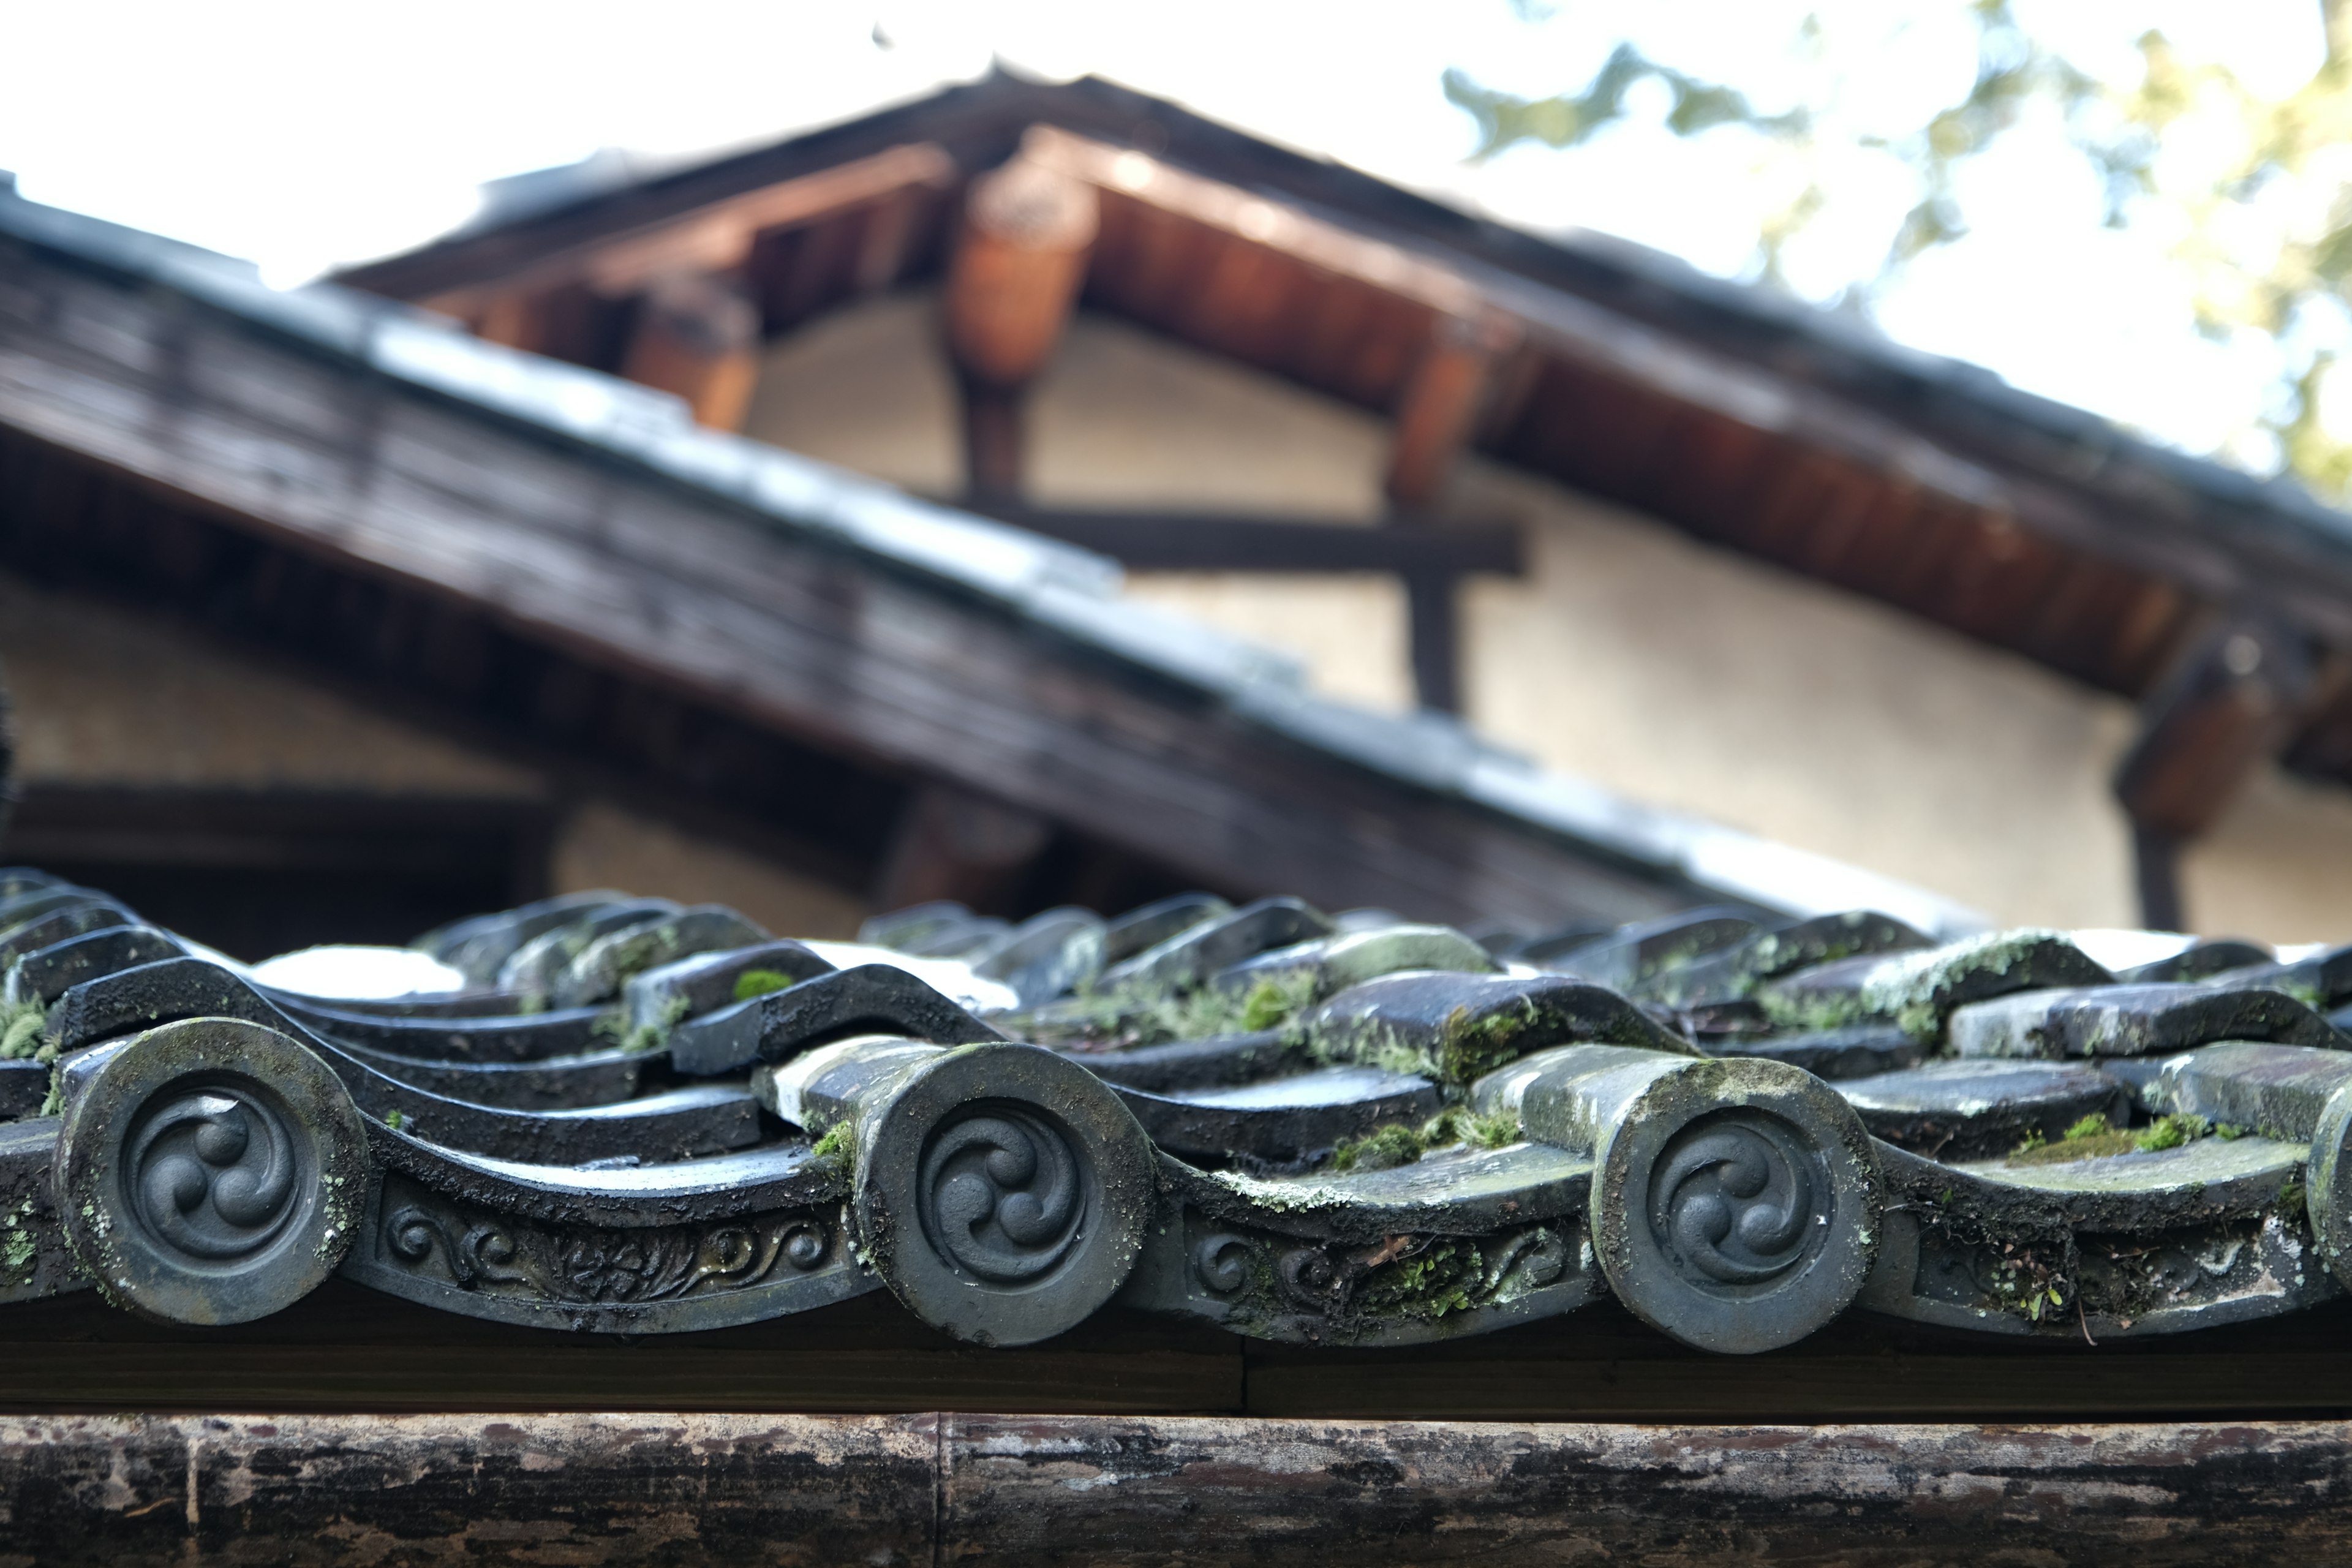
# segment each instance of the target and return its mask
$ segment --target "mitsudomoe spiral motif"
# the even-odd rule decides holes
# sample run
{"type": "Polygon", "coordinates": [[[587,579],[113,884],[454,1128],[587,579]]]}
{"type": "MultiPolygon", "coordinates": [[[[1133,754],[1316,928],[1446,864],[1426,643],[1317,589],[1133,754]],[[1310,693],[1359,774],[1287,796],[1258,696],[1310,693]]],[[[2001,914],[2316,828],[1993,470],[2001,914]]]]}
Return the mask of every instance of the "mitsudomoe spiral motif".
{"type": "Polygon", "coordinates": [[[1797,1131],[1775,1118],[1737,1112],[1701,1121],[1684,1130],[1661,1153],[1651,1185],[1650,1218],[1660,1247],[1685,1277],[1697,1276],[1718,1286],[1752,1286],[1774,1279],[1803,1262],[1825,1227],[1815,1205],[1822,1182],[1797,1131]]]}
{"type": "Polygon", "coordinates": [[[173,1099],[148,1118],[125,1153],[131,1199],[137,1215],[157,1240],[191,1258],[217,1262],[246,1257],[275,1240],[294,1208],[298,1162],[282,1118],[258,1095],[237,1087],[212,1084],[173,1099]]]}
{"type": "Polygon", "coordinates": [[[1024,1105],[985,1100],[969,1107],[933,1134],[921,1160],[917,1201],[927,1238],[959,1271],[994,1284],[1019,1284],[1041,1278],[1061,1263],[1081,1233],[1087,1204],[1082,1173],[1066,1136],[1048,1120],[1024,1105]]]}

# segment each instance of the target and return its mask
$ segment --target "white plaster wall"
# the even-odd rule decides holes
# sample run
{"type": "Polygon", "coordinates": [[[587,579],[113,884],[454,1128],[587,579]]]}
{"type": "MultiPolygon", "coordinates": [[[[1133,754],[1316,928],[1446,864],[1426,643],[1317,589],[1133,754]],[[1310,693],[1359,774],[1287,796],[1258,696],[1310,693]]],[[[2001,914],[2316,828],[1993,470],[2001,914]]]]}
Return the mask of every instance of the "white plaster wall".
{"type": "Polygon", "coordinates": [[[1247,576],[1229,574],[1130,574],[1127,595],[1290,653],[1307,667],[1310,687],[1326,696],[1378,710],[1405,712],[1414,705],[1404,593],[1398,580],[1388,574],[1247,576]]]}
{"type": "Polygon", "coordinates": [[[937,350],[936,300],[929,293],[907,293],[875,299],[829,314],[769,346],[742,427],[744,434],[927,494],[948,496],[963,489],[957,390],[944,355],[937,350]]]}
{"type": "Polygon", "coordinates": [[[536,776],[366,709],[331,690],[163,624],[78,595],[57,593],[0,575],[0,658],[14,704],[19,776],[29,782],[121,786],[384,791],[507,797],[537,794],[536,776]]]}
{"type": "MultiPolygon", "coordinates": [[[[1081,312],[1030,397],[1028,487],[1040,504],[1269,512],[1369,523],[1379,516],[1385,426],[1370,416],[1105,317],[1081,312]]],[[[1399,581],[1386,574],[1138,574],[1129,576],[1129,595],[1291,652],[1307,666],[1311,685],[1325,695],[1391,711],[1413,706],[1406,604],[1399,581]]]]}
{"type": "Polygon", "coordinates": [[[1524,580],[1478,579],[1465,591],[1465,681],[1472,721],[1500,740],[1635,798],[1686,810],[1935,889],[2007,922],[2081,925],[2136,924],[2129,839],[2105,782],[2133,723],[2128,705],[1874,603],[1704,545],[1674,530],[1481,464],[1464,476],[1465,503],[1512,509],[1529,521],[1530,573],[1524,580]]]}
{"type": "MultiPolygon", "coordinates": [[[[0,574],[0,665],[13,702],[20,778],[44,784],[156,788],[349,791],[467,798],[550,798],[553,784],[539,774],[373,711],[315,682],[180,629],[78,595],[55,593],[0,574]]],[[[850,936],[865,912],[862,900],[730,845],[684,833],[591,796],[564,816],[552,850],[554,891],[605,887],[688,901],[728,902],[782,935],[850,936]]]]}
{"type": "Polygon", "coordinates": [[[1385,421],[1105,316],[1081,312],[1073,321],[1028,401],[1028,486],[1040,504],[1159,506],[1204,510],[1274,511],[1370,521],[1383,510],[1380,481],[1386,438],[1385,421]]]}

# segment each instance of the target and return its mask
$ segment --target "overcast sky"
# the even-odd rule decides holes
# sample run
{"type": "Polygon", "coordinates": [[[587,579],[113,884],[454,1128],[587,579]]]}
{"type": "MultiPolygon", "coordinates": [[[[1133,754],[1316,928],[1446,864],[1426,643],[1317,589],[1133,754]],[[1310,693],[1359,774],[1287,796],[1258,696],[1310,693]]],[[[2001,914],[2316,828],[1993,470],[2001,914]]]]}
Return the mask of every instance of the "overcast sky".
{"type": "MultiPolygon", "coordinates": [[[[672,154],[744,144],[847,116],[985,70],[992,55],[1052,77],[1099,72],[1252,131],[1545,230],[1579,226],[1620,234],[1733,276],[1748,262],[1756,216],[1786,197],[1758,178],[1756,144],[1737,130],[1685,142],[1631,124],[1567,154],[1528,145],[1472,167],[1472,124],[1442,96],[1446,67],[1527,94],[1580,89],[1621,37],[1698,76],[1732,79],[1770,108],[1807,68],[1788,48],[1802,16],[1814,11],[1853,86],[1838,114],[1852,130],[1897,126],[1921,104],[1964,92],[1972,68],[1972,37],[1960,0],[1668,0],[1516,10],[1504,1],[1192,0],[1182,7],[1055,0],[1021,4],[527,4],[413,0],[393,6],[268,4],[15,4],[6,16],[0,159],[26,195],[257,259],[274,283],[414,245],[467,217],[480,181],[616,146],[672,154]]],[[[2098,189],[2052,124],[2032,126],[1967,175],[1973,236],[1925,263],[1883,305],[1885,326],[1904,342],[1986,363],[2022,387],[2087,406],[2198,452],[2220,449],[2257,411],[2276,366],[2266,343],[2212,344],[2190,331],[2188,284],[2155,236],[2101,229],[2098,189]]],[[[2310,74],[2321,48],[2313,0],[2021,0],[2021,10],[2084,67],[2122,73],[2147,26],[2282,92],[2310,74]]],[[[1790,259],[1793,283],[1818,295],[1869,268],[1910,195],[1860,158],[1833,180],[1827,218],[1790,259]]]]}

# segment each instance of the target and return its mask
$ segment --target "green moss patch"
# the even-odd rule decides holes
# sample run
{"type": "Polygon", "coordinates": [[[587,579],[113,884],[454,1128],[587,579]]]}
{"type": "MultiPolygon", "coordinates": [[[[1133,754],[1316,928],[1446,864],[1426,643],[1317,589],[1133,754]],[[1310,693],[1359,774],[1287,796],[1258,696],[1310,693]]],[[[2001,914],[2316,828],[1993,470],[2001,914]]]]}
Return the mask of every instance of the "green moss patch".
{"type": "Polygon", "coordinates": [[[1041,1044],[1073,1044],[1116,1048],[1278,1029],[1317,998],[1317,978],[1311,971],[1301,969],[1268,973],[1244,991],[1206,987],[1172,993],[1131,984],[1063,1000],[1011,1023],[1019,1037],[1041,1044]]]}
{"type": "Polygon", "coordinates": [[[1485,1291],[1485,1259],[1479,1248],[1470,1241],[1451,1239],[1433,1242],[1421,1252],[1380,1268],[1366,1280],[1354,1303],[1358,1310],[1369,1316],[1381,1318],[1436,1318],[1476,1306],[1485,1291]]]}
{"type": "Polygon", "coordinates": [[[1289,984],[1271,977],[1259,980],[1244,995],[1239,1017],[1243,1032],[1261,1032],[1280,1026],[1313,996],[1312,976],[1289,976],[1289,984]]]}
{"type": "Polygon", "coordinates": [[[31,1198],[26,1198],[17,1209],[0,1217],[0,1279],[10,1276],[22,1276],[21,1282],[29,1283],[34,1274],[38,1254],[38,1243],[34,1226],[34,1206],[31,1198]]]}
{"type": "Polygon", "coordinates": [[[631,1027],[627,1010],[619,1005],[604,1009],[591,1025],[592,1034],[631,1052],[643,1053],[664,1048],[675,1026],[685,1017],[691,1005],[683,995],[671,997],[657,1019],[631,1027]]]}
{"type": "Polygon", "coordinates": [[[788,990],[797,983],[790,976],[772,969],[753,968],[745,971],[736,978],[732,992],[733,1001],[740,1003],[757,996],[788,990]]]}
{"type": "Polygon", "coordinates": [[[1343,1142],[1334,1149],[1331,1167],[1339,1172],[1372,1171],[1390,1169],[1419,1162],[1427,1148],[1416,1130],[1402,1124],[1390,1124],[1343,1142]]]}
{"type": "Polygon", "coordinates": [[[1509,1064],[1522,1054],[1521,1039],[1539,1022],[1539,1012],[1531,998],[1519,1005],[1473,1018],[1466,1008],[1459,1008],[1447,1018],[1441,1038],[1436,1064],[1440,1077],[1454,1083],[1469,1083],[1491,1070],[1509,1064]]]}
{"type": "Polygon", "coordinates": [[[2213,1124],[2204,1117],[2187,1113],[2167,1114],[2142,1129],[2115,1129],[2103,1114],[2093,1113],[2069,1127],[2060,1140],[2049,1142],[2032,1135],[2007,1160],[2011,1165],[2044,1165],[2132,1152],[2149,1152],[2180,1147],[2214,1131],[2213,1124]]]}
{"type": "Polygon", "coordinates": [[[37,997],[0,1005],[0,1059],[54,1059],[54,1052],[44,1058],[42,1033],[46,1019],[46,1007],[37,997]]]}
{"type": "Polygon", "coordinates": [[[1517,1117],[1509,1112],[1484,1117],[1464,1106],[1449,1107],[1418,1128],[1401,1123],[1385,1125],[1358,1138],[1343,1142],[1333,1150],[1329,1168],[1339,1173],[1385,1170],[1416,1163],[1433,1150],[1462,1144],[1485,1149],[1498,1148],[1516,1141],[1521,1132],[1517,1117]]]}

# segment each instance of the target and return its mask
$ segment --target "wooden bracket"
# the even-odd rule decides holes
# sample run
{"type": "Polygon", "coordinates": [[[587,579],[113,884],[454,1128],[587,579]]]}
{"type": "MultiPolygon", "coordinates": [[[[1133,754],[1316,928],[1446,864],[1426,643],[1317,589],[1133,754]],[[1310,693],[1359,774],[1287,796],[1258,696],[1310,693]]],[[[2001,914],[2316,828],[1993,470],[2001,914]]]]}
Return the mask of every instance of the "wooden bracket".
{"type": "Polygon", "coordinates": [[[697,421],[709,427],[729,430],[739,429],[756,382],[762,325],[759,309],[743,289],[730,279],[707,274],[680,274],[659,279],[644,296],[620,374],[633,381],[682,396],[691,406],[697,421]]]}
{"type": "Polygon", "coordinates": [[[2210,829],[2253,767],[2281,751],[2315,689],[2313,657],[2299,637],[2263,618],[2243,617],[2223,623],[2195,642],[2144,700],[2142,731],[2117,767],[2113,787],[2138,829],[2178,844],[2210,829]]]}
{"type": "Polygon", "coordinates": [[[999,386],[1020,386],[1043,368],[1064,328],[1084,275],[1099,221],[1095,193],[1086,184],[1033,161],[1019,158],[972,184],[947,286],[947,332],[954,359],[968,374],[999,386]]]}
{"type": "Polygon", "coordinates": [[[1522,337],[1517,324],[1501,316],[1438,317],[1423,357],[1406,384],[1396,411],[1385,481],[1386,492],[1402,507],[1414,511],[1431,508],[1442,491],[1492,394],[1498,365],[1522,337]]]}
{"type": "Polygon", "coordinates": [[[1024,389],[1051,356],[1075,303],[1098,226],[1097,202],[1092,186],[1033,160],[1020,157],[972,183],[946,288],[944,328],[964,395],[968,487],[975,496],[1008,498],[1020,494],[1023,479],[1022,399],[1024,389]]]}

